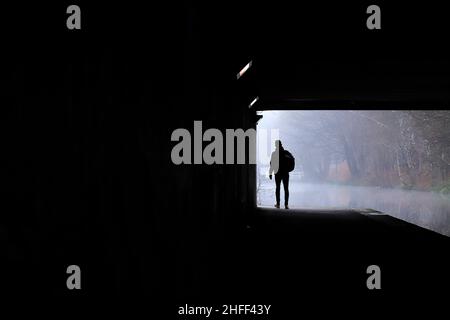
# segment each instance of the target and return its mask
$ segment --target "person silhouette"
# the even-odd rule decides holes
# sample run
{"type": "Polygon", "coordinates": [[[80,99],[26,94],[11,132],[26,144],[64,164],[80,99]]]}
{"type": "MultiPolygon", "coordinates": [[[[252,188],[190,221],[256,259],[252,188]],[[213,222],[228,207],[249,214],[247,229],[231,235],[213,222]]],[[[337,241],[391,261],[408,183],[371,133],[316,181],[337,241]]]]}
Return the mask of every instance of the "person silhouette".
{"type": "Polygon", "coordinates": [[[285,205],[285,209],[289,209],[288,203],[289,199],[289,173],[286,167],[286,163],[284,155],[286,153],[288,153],[288,151],[284,149],[281,140],[275,140],[275,151],[271,155],[269,177],[272,181],[272,174],[274,171],[275,175],[276,190],[275,192],[276,198],[276,202],[275,207],[280,209],[280,191],[281,181],[283,184],[285,205]]]}

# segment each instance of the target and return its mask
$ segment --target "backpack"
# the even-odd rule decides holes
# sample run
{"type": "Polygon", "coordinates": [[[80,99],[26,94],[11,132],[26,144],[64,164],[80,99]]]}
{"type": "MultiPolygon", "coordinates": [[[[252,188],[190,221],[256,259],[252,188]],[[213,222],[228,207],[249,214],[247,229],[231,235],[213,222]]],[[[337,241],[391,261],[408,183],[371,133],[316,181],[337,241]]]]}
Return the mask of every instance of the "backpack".
{"type": "Polygon", "coordinates": [[[295,159],[291,153],[289,151],[285,150],[284,151],[283,155],[285,166],[286,164],[285,168],[287,172],[290,172],[294,170],[295,166],[295,159]]]}

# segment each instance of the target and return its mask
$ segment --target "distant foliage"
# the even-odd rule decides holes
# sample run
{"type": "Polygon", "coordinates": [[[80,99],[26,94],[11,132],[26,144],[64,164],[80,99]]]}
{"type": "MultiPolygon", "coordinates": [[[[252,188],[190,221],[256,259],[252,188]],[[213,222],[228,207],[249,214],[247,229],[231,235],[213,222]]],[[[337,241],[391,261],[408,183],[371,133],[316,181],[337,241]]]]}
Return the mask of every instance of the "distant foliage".
{"type": "Polygon", "coordinates": [[[335,182],[386,187],[401,187],[406,189],[435,190],[440,187],[439,191],[448,194],[450,177],[450,111],[390,111],[311,111],[279,112],[272,123],[273,127],[280,128],[280,134],[287,148],[293,153],[304,171],[304,179],[308,181],[335,182]]]}

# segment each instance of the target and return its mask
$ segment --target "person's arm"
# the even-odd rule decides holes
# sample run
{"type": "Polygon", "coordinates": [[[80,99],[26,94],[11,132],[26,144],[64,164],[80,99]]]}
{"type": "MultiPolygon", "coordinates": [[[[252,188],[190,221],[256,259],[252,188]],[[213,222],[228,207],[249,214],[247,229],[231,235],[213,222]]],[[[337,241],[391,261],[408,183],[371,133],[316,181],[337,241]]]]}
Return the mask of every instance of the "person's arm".
{"type": "Polygon", "coordinates": [[[269,174],[269,178],[272,179],[272,174],[274,170],[273,166],[274,158],[274,151],[271,155],[270,165],[269,174]]]}

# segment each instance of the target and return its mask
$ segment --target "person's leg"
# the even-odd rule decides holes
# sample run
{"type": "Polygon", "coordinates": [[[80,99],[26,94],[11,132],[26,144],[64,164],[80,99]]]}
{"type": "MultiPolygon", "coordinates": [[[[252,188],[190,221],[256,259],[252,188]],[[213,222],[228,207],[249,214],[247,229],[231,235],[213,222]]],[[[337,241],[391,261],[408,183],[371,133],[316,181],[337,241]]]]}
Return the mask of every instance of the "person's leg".
{"type": "Polygon", "coordinates": [[[280,203],[280,190],[281,180],[282,180],[280,175],[275,174],[275,178],[276,188],[275,192],[276,198],[276,206],[279,207],[280,203]]]}
{"type": "Polygon", "coordinates": [[[285,199],[285,208],[288,209],[289,197],[289,174],[286,174],[283,178],[282,180],[283,182],[284,193],[285,199]]]}

